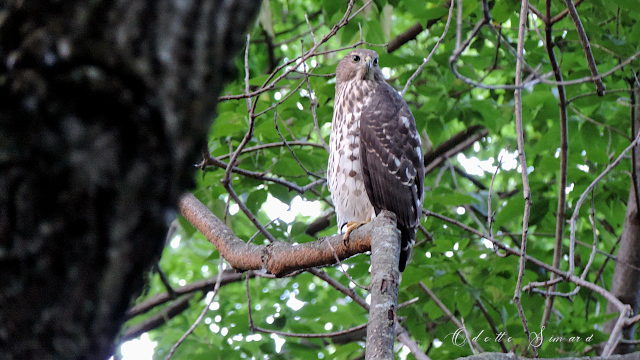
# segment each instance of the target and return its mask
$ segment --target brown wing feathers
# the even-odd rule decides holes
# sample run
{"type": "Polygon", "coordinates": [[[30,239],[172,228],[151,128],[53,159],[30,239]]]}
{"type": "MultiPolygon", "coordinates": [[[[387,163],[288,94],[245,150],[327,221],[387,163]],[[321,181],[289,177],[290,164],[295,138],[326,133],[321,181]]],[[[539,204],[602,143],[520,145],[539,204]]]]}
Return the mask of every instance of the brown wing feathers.
{"type": "Polygon", "coordinates": [[[368,196],[377,213],[384,209],[394,212],[398,219],[398,226],[402,233],[403,254],[401,254],[400,269],[403,270],[410,250],[409,246],[415,237],[415,231],[420,217],[424,175],[420,143],[416,138],[417,134],[413,117],[405,102],[390,85],[381,82],[375,89],[370,103],[364,109],[360,122],[360,139],[362,154],[362,170],[368,196]]]}

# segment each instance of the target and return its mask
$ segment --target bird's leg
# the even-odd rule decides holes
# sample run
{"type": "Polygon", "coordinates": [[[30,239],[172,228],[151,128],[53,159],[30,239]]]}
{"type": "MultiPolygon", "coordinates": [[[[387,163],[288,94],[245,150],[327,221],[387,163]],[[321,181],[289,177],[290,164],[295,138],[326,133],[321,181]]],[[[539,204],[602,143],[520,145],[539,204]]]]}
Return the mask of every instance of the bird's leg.
{"type": "Polygon", "coordinates": [[[345,235],[344,233],[343,241],[345,245],[346,246],[349,240],[349,236],[351,232],[364,225],[370,222],[370,220],[365,220],[367,221],[361,222],[349,221],[346,225],[345,223],[346,228],[345,235]]]}

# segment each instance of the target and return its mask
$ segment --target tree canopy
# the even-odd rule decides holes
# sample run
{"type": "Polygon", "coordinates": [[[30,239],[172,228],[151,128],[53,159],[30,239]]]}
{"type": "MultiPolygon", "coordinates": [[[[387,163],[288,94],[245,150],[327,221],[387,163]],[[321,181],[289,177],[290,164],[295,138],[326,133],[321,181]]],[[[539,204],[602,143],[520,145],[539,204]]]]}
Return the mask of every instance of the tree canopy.
{"type": "MultiPolygon", "coordinates": [[[[523,356],[562,357],[612,350],[619,338],[609,340],[611,332],[634,323],[633,314],[620,314],[611,291],[616,262],[636,271],[638,264],[621,263],[617,251],[626,223],[627,202],[635,207],[634,189],[638,186],[634,145],[637,134],[638,59],[640,44],[639,0],[587,1],[531,1],[522,14],[522,3],[516,1],[308,0],[264,0],[256,27],[247,36],[245,54],[236,60],[237,74],[221,96],[193,193],[238,239],[262,246],[277,240],[299,245],[336,234],[336,222],[325,181],[337,62],[355,46],[377,50],[387,81],[403,94],[413,113],[425,147],[425,214],[410,264],[402,275],[399,295],[397,355],[401,358],[453,359],[480,351],[516,353],[523,356]],[[619,326],[606,328],[606,322],[620,318],[619,326]]],[[[160,359],[173,352],[173,359],[363,359],[368,293],[370,260],[368,255],[356,255],[336,266],[291,272],[280,279],[262,270],[235,273],[196,226],[180,215],[172,226],[158,271],[151,275],[148,291],[137,300],[123,333],[123,342],[145,332],[157,344],[154,357],[160,359]],[[178,342],[194,323],[193,333],[178,342]]]]}

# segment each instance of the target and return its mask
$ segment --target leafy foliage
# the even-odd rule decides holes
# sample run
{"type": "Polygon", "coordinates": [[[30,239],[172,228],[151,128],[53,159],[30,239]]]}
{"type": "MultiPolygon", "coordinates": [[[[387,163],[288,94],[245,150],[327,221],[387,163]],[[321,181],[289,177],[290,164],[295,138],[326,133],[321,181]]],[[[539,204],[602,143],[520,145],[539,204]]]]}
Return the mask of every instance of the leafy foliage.
{"type": "MultiPolygon", "coordinates": [[[[376,49],[391,84],[400,91],[445,30],[448,4],[440,1],[376,0],[359,12],[303,64],[296,60],[328,33],[344,15],[348,3],[341,0],[266,0],[258,25],[251,34],[246,62],[239,57],[237,79],[226,87],[226,95],[255,91],[298,64],[298,68],[252,99],[222,99],[208,140],[211,154],[227,163],[246,135],[256,113],[254,129],[235,165],[253,174],[231,174],[231,186],[247,209],[276,239],[301,243],[336,232],[334,216],[329,226],[312,237],[304,232],[313,219],[332,209],[329,192],[321,181],[304,193],[293,191],[279,179],[303,187],[325,176],[334,92],[333,72],[338,61],[357,43],[376,49]],[[387,53],[385,45],[416,23],[430,27],[392,53],[387,53]],[[279,203],[316,211],[294,215],[290,221],[274,217],[279,203]],[[250,73],[245,84],[244,68],[250,73]]],[[[425,209],[454,219],[487,235],[491,216],[493,235],[509,247],[520,249],[524,204],[521,168],[516,159],[517,135],[514,118],[514,90],[506,89],[491,90],[462,81],[452,73],[449,60],[456,47],[456,19],[429,62],[410,85],[405,96],[424,138],[425,151],[434,149],[463,130],[479,124],[489,132],[426,175],[425,209]]],[[[432,216],[423,220],[425,231],[419,232],[412,262],[403,274],[399,302],[418,299],[398,311],[402,324],[425,353],[434,358],[449,359],[472,354],[469,345],[457,346],[453,340],[457,327],[419,284],[425,284],[464,325],[485,351],[503,351],[491,326],[499,333],[505,332],[504,348],[526,355],[533,354],[513,300],[520,258],[499,256],[487,240],[432,216]]],[[[532,203],[526,254],[552,265],[559,192],[566,191],[566,221],[570,219],[580,195],[630,143],[630,86],[637,60],[604,78],[608,94],[599,98],[591,81],[564,87],[568,101],[568,144],[567,189],[560,189],[561,126],[557,85],[541,83],[525,88],[522,95],[525,144],[532,203]]],[[[203,322],[181,346],[173,358],[320,359],[353,359],[363,355],[363,339],[284,337],[250,331],[245,282],[224,284],[203,322]]],[[[350,298],[310,273],[278,279],[256,277],[248,280],[254,326],[290,333],[318,334],[352,328],[367,322],[367,312],[350,298]]],[[[551,321],[541,330],[545,298],[534,292],[522,294],[521,301],[530,330],[546,337],[537,351],[543,358],[579,354],[607,338],[602,324],[617,315],[605,315],[606,299],[583,288],[569,299],[557,297],[551,321]]],[[[579,275],[587,264],[594,235],[587,215],[595,213],[598,252],[585,278],[606,288],[611,284],[614,262],[604,255],[613,251],[621,234],[630,183],[631,160],[627,158],[603,178],[580,210],[576,228],[576,270],[579,275]]],[[[490,10],[492,25],[483,27],[454,64],[461,75],[486,85],[513,85],[520,2],[496,1],[490,10]]],[[[638,0],[581,2],[577,7],[601,75],[638,52],[640,33],[638,0]]],[[[220,258],[205,238],[183,219],[177,219],[177,230],[172,236],[160,264],[173,287],[216,276],[220,258]]],[[[268,241],[229,195],[222,182],[226,171],[211,165],[198,173],[195,195],[239,237],[260,244],[268,241]]],[[[575,26],[567,15],[551,28],[557,58],[565,81],[591,76],[575,26]]],[[[148,333],[157,342],[156,357],[161,359],[196,319],[207,298],[196,294],[189,309],[148,333]]],[[[544,44],[544,24],[538,16],[529,16],[525,40],[525,61],[549,82],[553,71],[544,44]]],[[[463,42],[483,14],[482,3],[470,1],[463,3],[461,35],[463,42]]],[[[369,283],[369,256],[359,255],[346,261],[343,266],[358,284],[369,283]]],[[[527,262],[523,283],[549,280],[549,271],[527,262]]],[[[369,293],[350,284],[338,267],[324,269],[330,276],[365,299],[369,293]]],[[[156,273],[140,302],[166,290],[156,273]]],[[[568,230],[565,226],[561,269],[567,271],[568,230]]],[[[556,291],[569,293],[576,285],[561,281],[556,291]]],[[[551,2],[551,15],[564,11],[564,2],[551,2]]],[[[544,12],[544,1],[531,1],[532,6],[544,12]]],[[[398,348],[400,358],[412,359],[407,350],[398,348]]],[[[352,14],[364,4],[358,0],[352,14]]]]}

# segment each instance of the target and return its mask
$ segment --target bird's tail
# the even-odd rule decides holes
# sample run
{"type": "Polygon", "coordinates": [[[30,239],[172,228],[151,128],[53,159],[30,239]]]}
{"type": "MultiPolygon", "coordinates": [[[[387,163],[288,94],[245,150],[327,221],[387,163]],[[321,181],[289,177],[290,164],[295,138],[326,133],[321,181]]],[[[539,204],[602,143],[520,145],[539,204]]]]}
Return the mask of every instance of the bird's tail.
{"type": "Polygon", "coordinates": [[[401,247],[399,261],[399,271],[402,272],[404,271],[408,262],[410,258],[412,247],[415,241],[416,228],[408,228],[403,226],[399,226],[399,230],[401,231],[401,247]]]}

